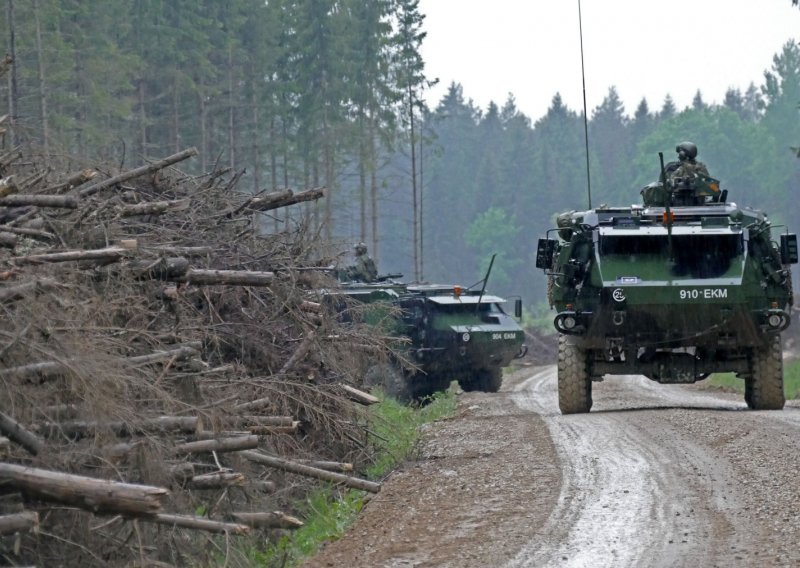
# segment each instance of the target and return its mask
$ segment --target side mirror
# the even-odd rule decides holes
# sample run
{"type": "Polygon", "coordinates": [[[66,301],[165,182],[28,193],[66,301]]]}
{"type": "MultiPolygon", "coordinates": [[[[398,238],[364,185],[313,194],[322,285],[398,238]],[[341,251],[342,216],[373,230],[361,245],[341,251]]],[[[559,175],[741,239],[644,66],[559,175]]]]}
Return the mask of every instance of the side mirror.
{"type": "Polygon", "coordinates": [[[554,239],[549,239],[543,238],[538,240],[536,260],[536,267],[542,269],[548,269],[552,267],[553,258],[558,241],[554,239]]]}
{"type": "Polygon", "coordinates": [[[522,315],[522,299],[520,298],[516,298],[514,304],[514,314],[517,319],[521,319],[522,315]]]}
{"type": "Polygon", "coordinates": [[[780,246],[781,262],[785,265],[798,263],[798,247],[796,234],[780,234],[780,246]]]}

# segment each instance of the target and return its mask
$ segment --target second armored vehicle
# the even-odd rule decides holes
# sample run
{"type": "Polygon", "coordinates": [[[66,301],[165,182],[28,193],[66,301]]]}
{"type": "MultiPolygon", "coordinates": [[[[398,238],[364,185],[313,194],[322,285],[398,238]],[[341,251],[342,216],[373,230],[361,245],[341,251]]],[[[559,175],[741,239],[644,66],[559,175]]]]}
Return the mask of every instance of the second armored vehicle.
{"type": "MultiPolygon", "coordinates": [[[[456,379],[464,391],[496,392],[502,384],[502,368],[510,364],[513,359],[524,355],[524,332],[512,316],[503,311],[505,300],[496,296],[464,289],[458,286],[401,284],[388,282],[373,283],[352,283],[345,285],[334,293],[361,302],[391,308],[398,314],[394,321],[395,332],[406,340],[398,350],[408,364],[404,365],[398,360],[375,366],[368,371],[366,382],[381,385],[387,393],[403,401],[422,398],[447,388],[456,379]]],[[[514,307],[515,317],[521,317],[521,300],[515,300],[514,307]]]]}

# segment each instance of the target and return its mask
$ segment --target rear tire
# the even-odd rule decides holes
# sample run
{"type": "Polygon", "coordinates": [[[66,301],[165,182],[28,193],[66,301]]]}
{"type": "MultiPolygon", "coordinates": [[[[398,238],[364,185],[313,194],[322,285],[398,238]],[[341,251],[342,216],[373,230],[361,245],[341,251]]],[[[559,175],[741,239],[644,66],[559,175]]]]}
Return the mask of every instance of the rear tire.
{"type": "Polygon", "coordinates": [[[592,385],[590,376],[587,352],[576,344],[572,337],[561,335],[559,339],[558,366],[558,384],[559,408],[563,414],[585,413],[590,411],[592,404],[592,385]]]}
{"type": "MultiPolygon", "coordinates": [[[[783,385],[783,374],[782,341],[779,333],[769,338],[766,346],[754,348],[751,358],[751,379],[752,384],[748,406],[754,410],[782,410],[785,404],[785,397],[783,385]]],[[[746,402],[747,400],[747,382],[746,384],[746,402]]]]}
{"type": "Polygon", "coordinates": [[[379,387],[387,396],[391,397],[404,404],[411,402],[412,398],[412,390],[408,379],[405,372],[395,364],[382,364],[371,367],[367,372],[364,379],[365,385],[379,387]]]}

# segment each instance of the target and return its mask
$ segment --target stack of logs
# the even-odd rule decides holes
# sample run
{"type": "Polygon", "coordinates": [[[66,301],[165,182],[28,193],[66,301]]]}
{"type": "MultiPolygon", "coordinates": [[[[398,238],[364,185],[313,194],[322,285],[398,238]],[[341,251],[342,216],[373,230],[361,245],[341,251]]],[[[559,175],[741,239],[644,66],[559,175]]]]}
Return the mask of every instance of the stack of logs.
{"type": "Polygon", "coordinates": [[[386,352],[386,340],[355,325],[342,323],[308,293],[312,289],[330,284],[331,256],[326,257],[306,219],[325,188],[244,195],[235,189],[242,173],[217,170],[190,178],[175,165],[197,154],[194,148],[116,175],[91,168],[61,175],[24,157],[20,148],[0,155],[0,385],[5,393],[0,398],[0,558],[9,563],[102,565],[131,562],[191,564],[231,555],[231,547],[220,547],[212,534],[243,535],[267,529],[267,536],[303,525],[298,512],[285,509],[320,481],[376,493],[380,485],[352,473],[368,463],[372,451],[367,406],[378,401],[358,386],[367,363],[386,352]]]}

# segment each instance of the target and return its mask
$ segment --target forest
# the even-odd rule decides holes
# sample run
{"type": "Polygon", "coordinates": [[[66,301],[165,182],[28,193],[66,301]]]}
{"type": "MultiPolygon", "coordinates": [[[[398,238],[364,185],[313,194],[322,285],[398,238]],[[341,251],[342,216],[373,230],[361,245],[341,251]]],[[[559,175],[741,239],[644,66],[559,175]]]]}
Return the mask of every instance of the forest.
{"type": "MultiPolygon", "coordinates": [[[[79,163],[78,155],[122,166],[196,146],[198,172],[222,165],[234,172],[253,193],[327,186],[328,198],[306,206],[315,228],[345,256],[356,241],[366,242],[382,273],[403,272],[407,279],[472,284],[481,278],[493,254],[497,254],[489,287],[502,294],[522,296],[531,310],[543,302],[544,278],[532,267],[536,241],[550,227],[557,212],[588,207],[583,111],[566,107],[557,92],[545,116],[529,118],[516,107],[514,97],[478,109],[458,83],[431,109],[425,102],[424,92],[437,78],[427,76],[420,48],[427,32],[417,0],[232,0],[228,2],[165,0],[6,0],[1,34],[10,70],[0,89],[4,149],[33,144],[42,155],[79,163]]],[[[700,157],[736,203],[768,211],[775,225],[793,225],[800,211],[793,195],[799,172],[800,46],[790,41],[765,64],[761,81],[730,88],[721,104],[706,104],[700,84],[690,108],[679,109],[669,95],[662,101],[641,101],[635,109],[626,109],[614,86],[609,86],[602,104],[589,110],[588,125],[592,205],[639,203],[639,189],[658,175],[658,151],[671,160],[676,143],[688,139],[699,145],[700,157]]],[[[282,231],[288,219],[278,216],[264,218],[264,231],[282,231]]]]}

